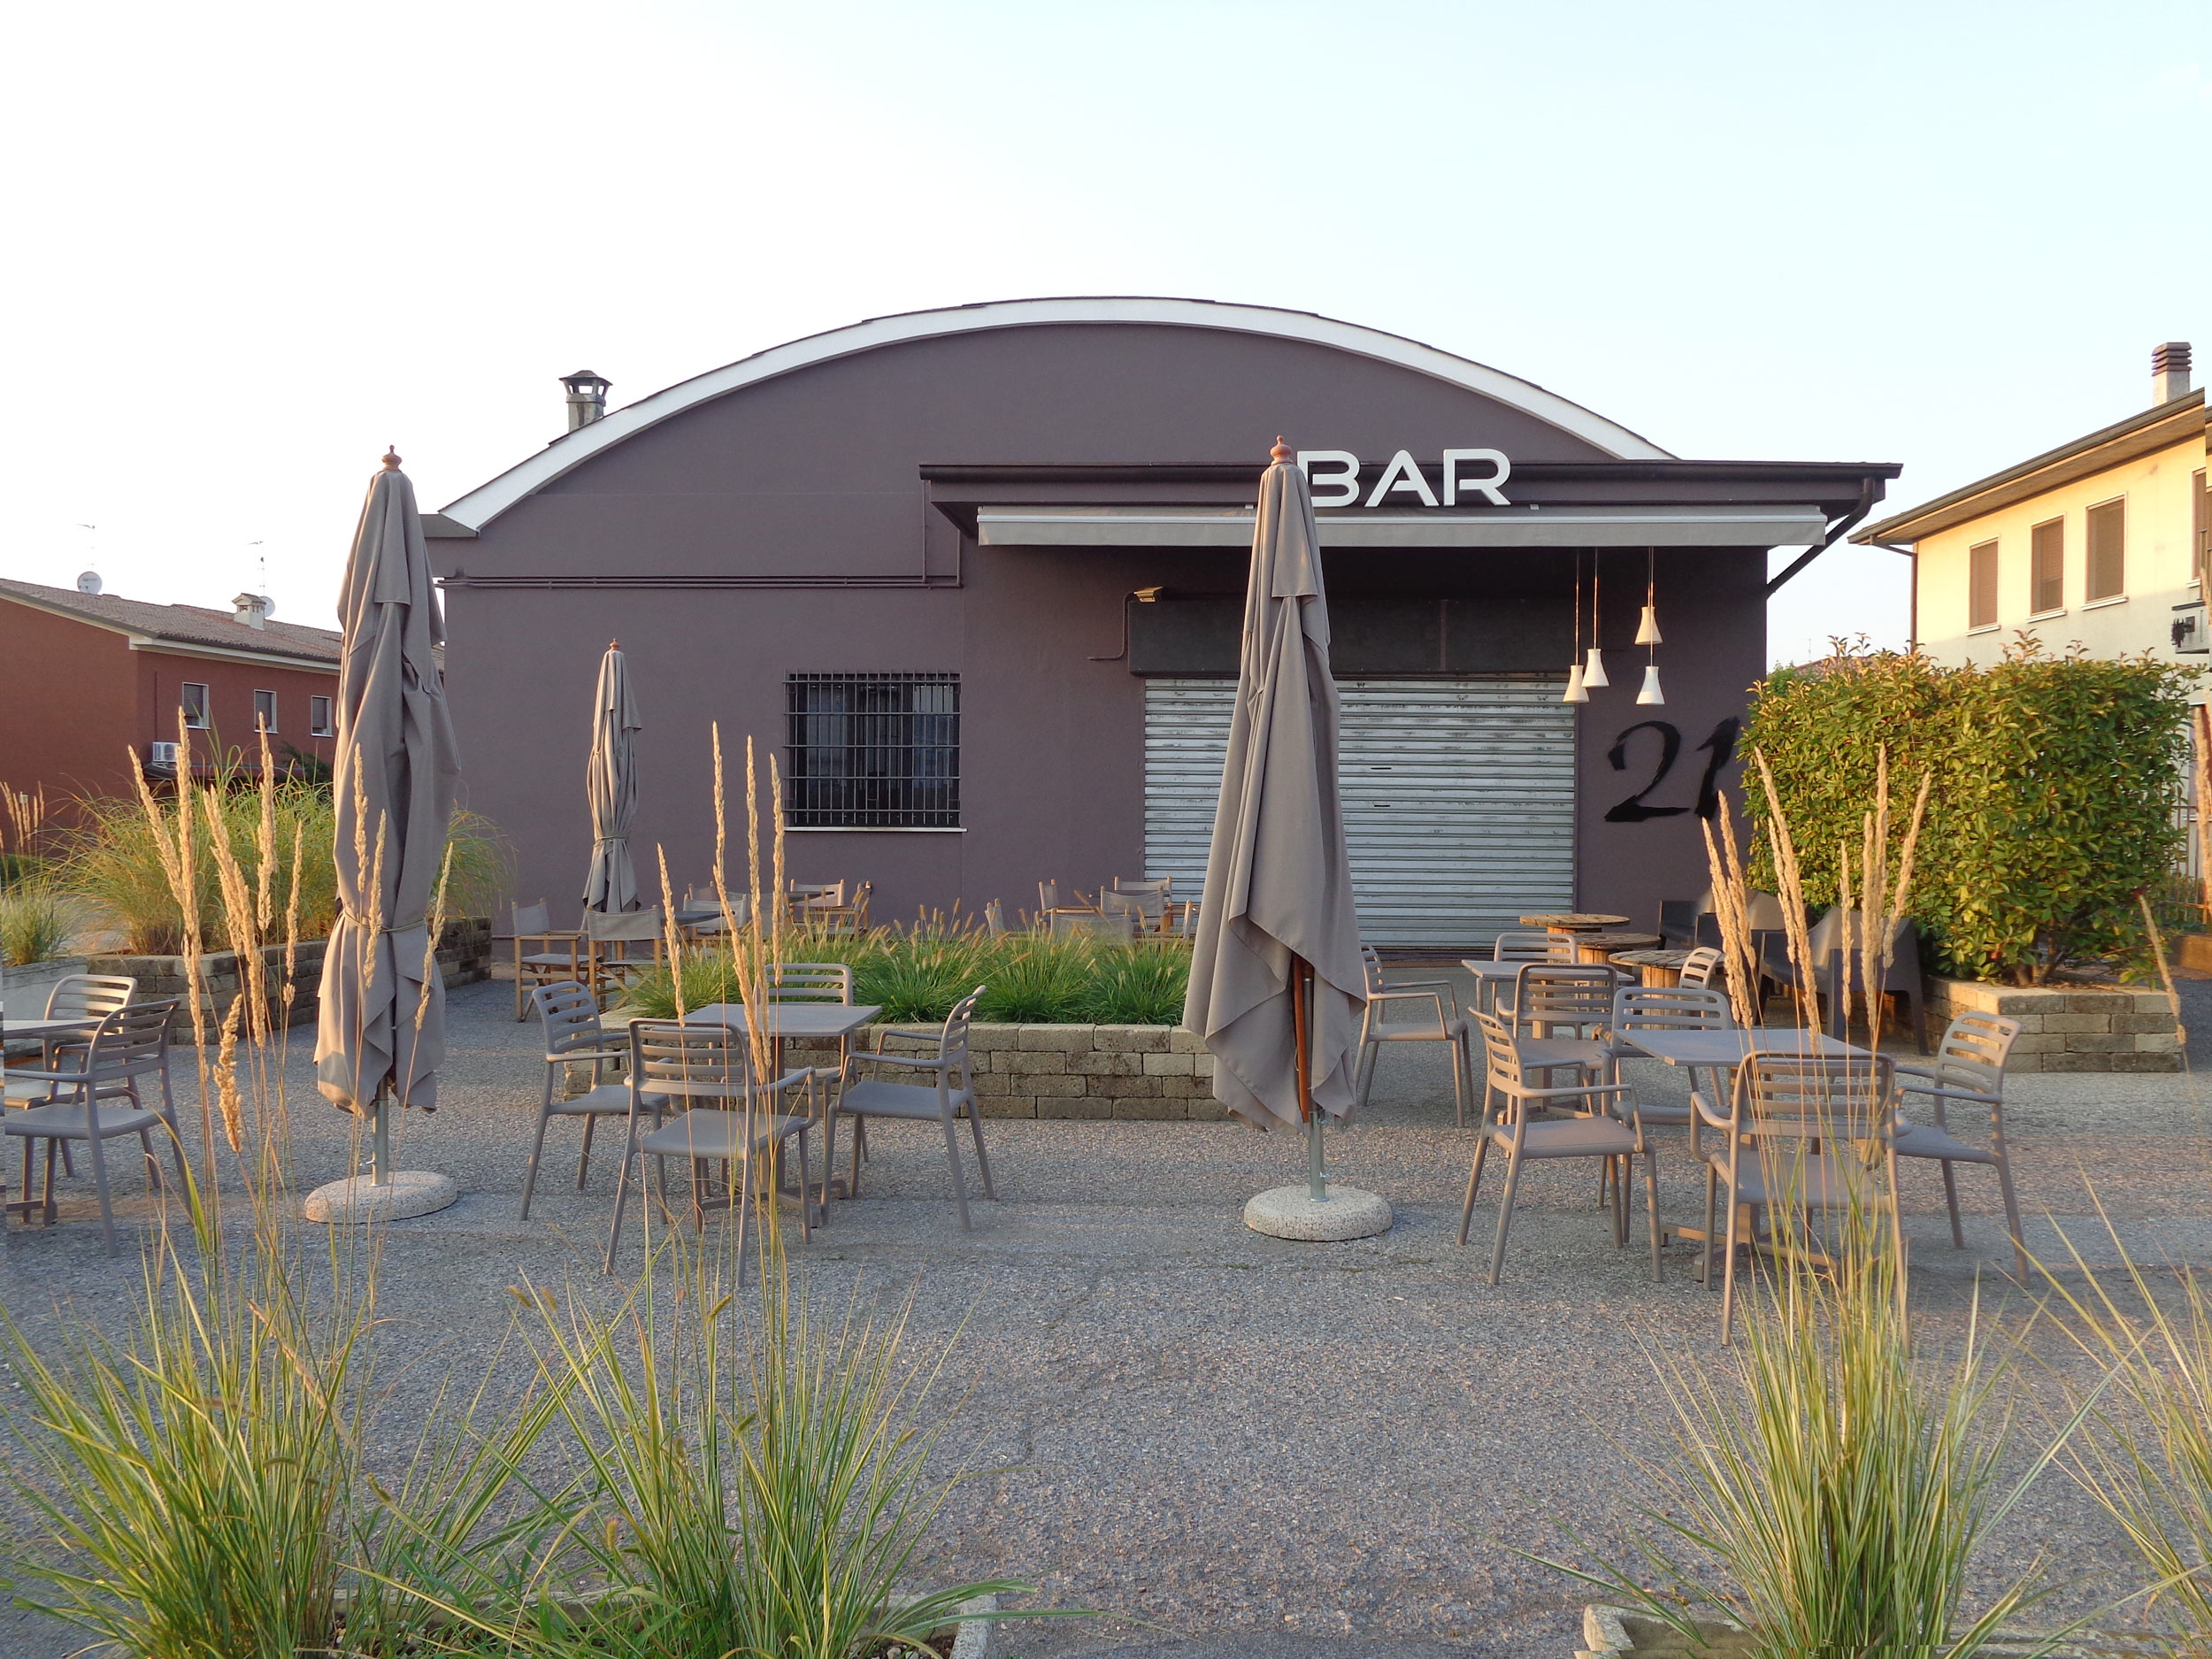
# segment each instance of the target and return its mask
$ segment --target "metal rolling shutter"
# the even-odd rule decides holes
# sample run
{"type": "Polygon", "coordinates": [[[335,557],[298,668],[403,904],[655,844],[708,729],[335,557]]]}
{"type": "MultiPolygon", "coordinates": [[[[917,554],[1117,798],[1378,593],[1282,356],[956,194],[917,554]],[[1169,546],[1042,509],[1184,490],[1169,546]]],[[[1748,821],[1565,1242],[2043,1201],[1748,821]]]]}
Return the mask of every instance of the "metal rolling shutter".
{"type": "MultiPolygon", "coordinates": [[[[1494,937],[1527,910],[1570,909],[1573,901],[1574,706],[1561,703],[1556,680],[1489,679],[1466,681],[1364,680],[1341,680],[1340,787],[1357,903],[1365,941],[1379,945],[1465,946],[1494,937]]],[[[1234,692],[1233,681],[1150,679],[1146,685],[1146,861],[1148,875],[1173,877],[1179,893],[1202,887],[1234,692]]]]}

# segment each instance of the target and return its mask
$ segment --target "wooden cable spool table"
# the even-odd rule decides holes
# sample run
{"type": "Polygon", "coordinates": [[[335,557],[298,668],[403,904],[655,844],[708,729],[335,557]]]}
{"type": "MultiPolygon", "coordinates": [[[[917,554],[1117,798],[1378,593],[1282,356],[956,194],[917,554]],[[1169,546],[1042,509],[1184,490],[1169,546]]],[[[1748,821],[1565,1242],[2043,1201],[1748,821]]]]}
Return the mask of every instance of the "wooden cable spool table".
{"type": "Polygon", "coordinates": [[[1576,933],[1573,936],[1577,961],[1586,964],[1607,964],[1615,958],[1616,953],[1656,947],[1661,941],[1661,935],[1655,933],[1623,932],[1576,933]]]}
{"type": "Polygon", "coordinates": [[[1575,912],[1524,914],[1518,919],[1520,926],[1582,933],[1627,926],[1632,918],[1626,915],[1575,912]]]}
{"type": "Polygon", "coordinates": [[[1681,971],[1691,954],[1691,950],[1665,949],[1639,949],[1616,952],[1610,959],[1616,964],[1637,969],[1640,972],[1642,984],[1646,988],[1667,988],[1679,985],[1681,971]]]}

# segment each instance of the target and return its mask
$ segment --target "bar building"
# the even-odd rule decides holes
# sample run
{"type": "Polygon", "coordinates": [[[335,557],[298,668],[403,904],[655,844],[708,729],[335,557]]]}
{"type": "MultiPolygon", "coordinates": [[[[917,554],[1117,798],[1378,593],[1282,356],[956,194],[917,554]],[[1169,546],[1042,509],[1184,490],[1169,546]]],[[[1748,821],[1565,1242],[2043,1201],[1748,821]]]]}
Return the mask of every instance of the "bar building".
{"type": "Polygon", "coordinates": [[[872,879],[878,920],[998,899],[1026,908],[1041,878],[1086,888],[1141,872],[1199,887],[1233,684],[1256,480],[1279,433],[1298,451],[1316,488],[1343,708],[1342,795],[1363,926],[1372,943],[1447,948],[1486,939],[1529,910],[1605,909],[1653,926],[1659,901],[1705,887],[1699,815],[1732,780],[1747,688],[1763,672],[1768,595],[1871,511],[1895,465],[1691,461],[1532,383],[1397,336],[1302,312],[1178,299],[1060,297],[889,316],[778,347],[603,414],[604,380],[569,376],[571,431],[426,520],[449,611],[448,683],[474,806],[516,841],[521,898],[579,893],[590,849],[582,776],[596,657],[618,637],[640,687],[641,873],[662,846],[675,884],[706,880],[712,853],[710,727],[718,722],[735,779],[747,736],[783,767],[793,875],[872,879]],[[1610,685],[1563,703],[1570,661],[1591,644],[1594,614],[1610,685]],[[1649,588],[1664,641],[1632,645],[1649,588]],[[1664,703],[1636,700],[1655,662],[1664,703]],[[1768,554],[1806,549],[1772,580],[1768,554]]]}

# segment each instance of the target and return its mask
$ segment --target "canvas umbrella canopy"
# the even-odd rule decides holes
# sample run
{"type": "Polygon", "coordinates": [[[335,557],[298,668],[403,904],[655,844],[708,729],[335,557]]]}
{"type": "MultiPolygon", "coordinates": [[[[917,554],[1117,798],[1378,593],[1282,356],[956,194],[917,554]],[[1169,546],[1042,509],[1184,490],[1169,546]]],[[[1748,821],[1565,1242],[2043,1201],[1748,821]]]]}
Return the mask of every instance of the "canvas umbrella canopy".
{"type": "Polygon", "coordinates": [[[625,660],[617,642],[611,642],[601,664],[595,699],[592,741],[587,766],[587,788],[593,826],[594,849],[583,894],[584,907],[611,914],[636,908],[639,895],[627,840],[635,814],[638,789],[631,733],[642,728],[625,660]]]}
{"type": "Polygon", "coordinates": [[[1339,698],[1328,663],[1329,624],[1315,518],[1306,477],[1279,438],[1260,484],[1237,689],[1189,978],[1184,1022],[1213,1052],[1216,1098],[1256,1127],[1307,1125],[1311,1150],[1310,1198],[1324,1202],[1319,1132],[1323,1115],[1349,1110],[1366,987],[1336,779],[1339,698]]]}
{"type": "Polygon", "coordinates": [[[343,634],[334,787],[336,825],[334,851],[340,911],[324,961],[316,1055],[319,1087],[336,1105],[375,1120],[375,1185],[389,1184],[388,1111],[393,1104],[434,1109],[444,1045],[444,994],[431,953],[428,924],[459,780],[457,752],[436,653],[444,635],[415,495],[396,453],[388,453],[369,489],[347,565],[339,607],[343,634]]]}

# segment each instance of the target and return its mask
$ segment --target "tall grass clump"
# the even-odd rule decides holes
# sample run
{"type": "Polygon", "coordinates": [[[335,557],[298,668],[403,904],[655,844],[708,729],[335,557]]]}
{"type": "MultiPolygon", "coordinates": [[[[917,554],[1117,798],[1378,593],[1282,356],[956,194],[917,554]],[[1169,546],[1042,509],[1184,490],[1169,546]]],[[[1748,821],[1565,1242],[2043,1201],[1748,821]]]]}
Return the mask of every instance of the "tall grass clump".
{"type": "Polygon", "coordinates": [[[65,956],[80,933],[81,920],[76,905],[40,881],[27,880],[0,890],[0,966],[20,966],[65,956]]]}

